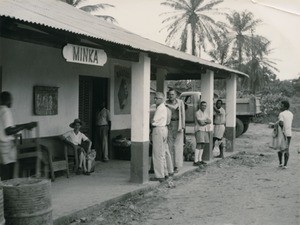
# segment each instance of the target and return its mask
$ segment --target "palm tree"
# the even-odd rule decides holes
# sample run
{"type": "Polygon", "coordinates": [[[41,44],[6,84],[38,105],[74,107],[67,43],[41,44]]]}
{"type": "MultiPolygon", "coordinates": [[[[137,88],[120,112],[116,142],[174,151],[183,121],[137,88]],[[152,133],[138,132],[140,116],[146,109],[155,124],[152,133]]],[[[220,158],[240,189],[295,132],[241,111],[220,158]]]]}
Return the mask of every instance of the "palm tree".
{"type": "Polygon", "coordinates": [[[241,69],[242,68],[243,58],[249,48],[251,47],[252,43],[252,32],[261,21],[262,20],[256,19],[254,19],[254,15],[250,12],[246,11],[241,12],[241,13],[235,11],[230,14],[226,14],[226,17],[229,23],[229,26],[224,23],[223,25],[224,25],[229,32],[228,36],[229,40],[233,46],[232,47],[232,56],[237,58],[237,69],[241,69]]]}
{"type": "Polygon", "coordinates": [[[248,86],[253,93],[255,93],[260,90],[263,86],[268,84],[271,80],[274,75],[274,71],[278,72],[278,69],[275,67],[276,63],[270,60],[266,57],[271,51],[270,46],[271,42],[267,39],[265,37],[257,35],[255,37],[252,33],[251,43],[252,41],[251,47],[250,45],[248,50],[246,47],[246,52],[247,52],[246,56],[249,57],[249,61],[245,64],[245,72],[251,76],[248,82],[248,86]]]}
{"type": "Polygon", "coordinates": [[[161,15],[167,17],[161,22],[167,25],[162,29],[167,29],[168,33],[166,40],[167,44],[176,48],[182,51],[186,51],[188,47],[188,44],[191,44],[192,54],[201,56],[201,47],[205,52],[207,43],[208,44],[214,45],[219,36],[218,32],[221,28],[220,24],[215,21],[210,15],[218,10],[212,8],[223,1],[224,0],[213,0],[208,3],[204,5],[204,0],[167,0],[160,4],[172,8],[172,11],[161,14],[161,15]]]}
{"type": "MultiPolygon", "coordinates": [[[[84,5],[83,3],[87,0],[65,0],[67,4],[69,4],[86,12],[93,13],[101,9],[105,10],[105,9],[110,7],[112,8],[116,7],[114,5],[102,3],[96,4],[84,5]]],[[[107,21],[109,21],[113,23],[117,23],[116,19],[114,17],[106,15],[101,15],[95,14],[95,16],[96,16],[107,21]]]]}
{"type": "Polygon", "coordinates": [[[230,41],[227,36],[227,33],[224,33],[220,35],[220,39],[216,41],[216,47],[209,51],[208,53],[211,58],[216,62],[222,65],[229,66],[231,66],[233,60],[231,54],[230,45],[230,41]]]}

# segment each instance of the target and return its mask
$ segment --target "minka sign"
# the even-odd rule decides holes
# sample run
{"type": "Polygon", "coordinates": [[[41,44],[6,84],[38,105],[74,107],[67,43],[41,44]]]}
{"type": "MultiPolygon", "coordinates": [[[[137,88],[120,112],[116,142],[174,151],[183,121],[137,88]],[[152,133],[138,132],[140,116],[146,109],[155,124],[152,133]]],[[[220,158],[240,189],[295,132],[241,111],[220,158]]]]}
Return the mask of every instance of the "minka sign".
{"type": "Polygon", "coordinates": [[[89,47],[67,44],[63,49],[63,55],[66,60],[66,61],[71,62],[85,64],[93,65],[102,66],[107,62],[107,57],[106,53],[102,50],[101,49],[89,48],[89,47]]]}

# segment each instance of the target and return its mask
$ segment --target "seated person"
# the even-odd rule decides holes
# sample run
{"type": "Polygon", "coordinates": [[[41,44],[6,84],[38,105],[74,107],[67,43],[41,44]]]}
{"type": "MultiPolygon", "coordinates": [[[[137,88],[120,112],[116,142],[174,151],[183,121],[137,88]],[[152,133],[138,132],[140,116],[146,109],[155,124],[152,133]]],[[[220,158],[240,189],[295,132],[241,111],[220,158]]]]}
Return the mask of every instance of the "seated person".
{"type": "Polygon", "coordinates": [[[77,119],[75,119],[69,126],[74,129],[72,130],[67,132],[61,136],[61,139],[66,142],[72,145],[76,148],[78,153],[79,163],[77,173],[78,174],[82,173],[82,172],[86,175],[90,175],[91,169],[91,165],[96,156],[96,152],[93,150],[91,150],[91,147],[92,143],[85,135],[79,131],[82,124],[81,120],[77,119]]]}

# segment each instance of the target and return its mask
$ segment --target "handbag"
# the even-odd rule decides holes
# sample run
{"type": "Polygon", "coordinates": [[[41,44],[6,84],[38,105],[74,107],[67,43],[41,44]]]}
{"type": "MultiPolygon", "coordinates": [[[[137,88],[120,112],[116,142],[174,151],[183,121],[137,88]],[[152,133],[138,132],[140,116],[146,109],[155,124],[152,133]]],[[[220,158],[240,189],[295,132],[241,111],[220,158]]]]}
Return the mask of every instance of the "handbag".
{"type": "Polygon", "coordinates": [[[220,151],[219,146],[217,146],[215,145],[212,152],[214,157],[219,156],[220,155],[220,151]]]}

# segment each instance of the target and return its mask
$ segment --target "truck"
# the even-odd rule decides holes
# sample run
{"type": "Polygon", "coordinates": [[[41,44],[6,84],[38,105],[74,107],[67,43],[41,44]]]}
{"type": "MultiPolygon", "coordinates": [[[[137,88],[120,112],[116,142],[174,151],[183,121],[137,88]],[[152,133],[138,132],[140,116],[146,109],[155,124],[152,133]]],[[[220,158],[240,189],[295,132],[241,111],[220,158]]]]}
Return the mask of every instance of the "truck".
{"type": "MultiPolygon", "coordinates": [[[[237,98],[236,103],[236,137],[238,137],[247,131],[250,122],[252,118],[261,113],[260,105],[260,101],[258,97],[252,96],[254,97],[244,98],[237,98]]],[[[179,98],[184,101],[184,102],[186,106],[186,125],[190,125],[195,123],[195,113],[199,108],[199,103],[201,100],[201,92],[192,91],[190,92],[182,92],[179,98]]],[[[222,107],[226,110],[226,102],[224,99],[220,99],[224,102],[222,107]]]]}

